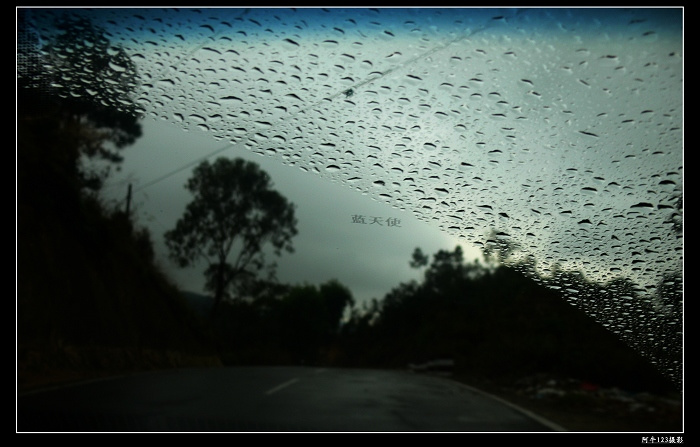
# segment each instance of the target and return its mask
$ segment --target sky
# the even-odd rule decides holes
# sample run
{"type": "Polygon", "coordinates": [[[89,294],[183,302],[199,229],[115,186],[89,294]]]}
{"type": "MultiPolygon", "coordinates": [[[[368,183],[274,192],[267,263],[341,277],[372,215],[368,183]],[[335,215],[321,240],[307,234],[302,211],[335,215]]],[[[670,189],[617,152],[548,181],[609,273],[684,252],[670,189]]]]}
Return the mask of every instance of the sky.
{"type": "MultiPolygon", "coordinates": [[[[280,280],[320,282],[333,277],[351,286],[362,299],[380,295],[411,273],[406,263],[416,245],[428,253],[455,246],[457,235],[472,242],[484,241],[483,229],[494,229],[535,258],[543,272],[559,265],[581,271],[596,281],[608,281],[622,274],[652,285],[678,264],[679,242],[667,224],[674,196],[682,182],[682,37],[679,11],[544,9],[540,10],[442,9],[235,9],[205,10],[97,10],[94,17],[108,32],[114,44],[124,45],[137,67],[141,85],[136,100],[147,116],[145,136],[126,152],[125,168],[110,194],[125,195],[127,177],[135,188],[134,206],[162,245],[162,233],[173,227],[188,200],[183,187],[197,160],[236,142],[220,155],[253,157],[268,171],[279,189],[298,206],[300,234],[296,238],[297,253],[279,267],[280,280]],[[402,227],[352,224],[352,214],[399,219],[402,227]],[[424,221],[376,200],[404,205],[424,221]],[[451,232],[440,233],[438,223],[451,232]]],[[[178,272],[184,287],[199,289],[196,272],[178,272]]]]}
{"type": "MultiPolygon", "coordinates": [[[[678,265],[679,241],[667,223],[682,182],[682,16],[679,10],[535,9],[407,8],[291,9],[108,9],[85,11],[131,56],[139,74],[136,102],[148,118],[203,137],[185,149],[184,135],[166,136],[150,128],[127,159],[125,171],[141,183],[134,185],[153,224],[168,229],[182,212],[172,213],[187,178],[186,166],[233,141],[241,154],[261,153],[276,161],[264,169],[280,169],[271,175],[301,208],[305,197],[320,205],[301,226],[297,244],[312,233],[315,253],[346,240],[383,248],[386,253],[403,253],[393,239],[419,223],[400,215],[405,226],[369,233],[369,226],[351,225],[351,214],[387,214],[398,210],[373,209],[372,197],[401,205],[473,242],[483,241],[483,229],[493,229],[536,259],[543,272],[559,266],[580,270],[594,280],[607,281],[624,274],[652,285],[678,265]],[[365,203],[339,201],[333,183],[360,187],[365,203]],[[297,180],[282,186],[289,173],[302,174],[300,167],[327,181],[310,187],[297,180]],[[156,135],[170,143],[149,144],[156,135]],[[177,169],[177,175],[158,180],[177,169]]],[[[30,13],[42,39],[50,39],[52,14],[30,13]]],[[[367,254],[344,252],[346,259],[368,259],[367,254]]],[[[112,65],[117,74],[126,68],[112,65]]]]}
{"type": "Polygon", "coordinates": [[[419,220],[413,215],[371,197],[349,186],[336,183],[296,166],[285,165],[279,161],[221,141],[202,131],[187,131],[175,124],[147,117],[142,121],[144,135],[121,153],[125,157],[119,169],[111,174],[103,190],[104,197],[111,203],[125,203],[129,184],[132,185],[132,208],[137,224],[148,228],[152,234],[158,263],[175,283],[183,290],[204,293],[204,263],[184,270],[169,260],[163,234],[174,227],[192,197],[185,187],[194,167],[206,158],[213,162],[217,157],[242,158],[255,162],[270,175],[274,188],[296,205],[298,235],[293,239],[294,253],[283,253],[277,260],[277,278],[281,283],[319,285],[334,278],[350,288],[358,305],[373,298],[380,299],[399,283],[421,278],[422,273],[408,266],[411,255],[416,246],[431,255],[442,249],[452,251],[457,245],[461,246],[468,262],[481,257],[481,250],[465,241],[444,232],[435,225],[419,220]],[[354,223],[353,216],[365,216],[366,224],[354,223]],[[372,222],[374,217],[381,217],[381,224],[372,222]]]}

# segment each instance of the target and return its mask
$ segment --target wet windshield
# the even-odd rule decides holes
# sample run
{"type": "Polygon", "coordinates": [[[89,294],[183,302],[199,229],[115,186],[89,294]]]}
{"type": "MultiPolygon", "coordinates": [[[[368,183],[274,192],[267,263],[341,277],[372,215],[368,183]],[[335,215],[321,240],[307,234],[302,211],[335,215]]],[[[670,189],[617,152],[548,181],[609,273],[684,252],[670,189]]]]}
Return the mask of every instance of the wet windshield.
{"type": "MultiPolygon", "coordinates": [[[[441,250],[482,266],[506,265],[548,289],[639,353],[676,384],[682,383],[683,259],[682,199],[683,185],[683,10],[676,8],[589,9],[355,8],[89,9],[23,8],[18,33],[18,85],[70,99],[92,97],[104,106],[141,117],[143,134],[119,149],[113,138],[107,146],[123,156],[122,169],[104,177],[100,196],[123,207],[127,192],[137,220],[153,234],[155,257],[184,288],[199,293],[216,288],[216,262],[182,269],[172,257],[177,248],[183,260],[190,254],[184,222],[179,234],[173,230],[193,195],[183,187],[204,160],[213,171],[220,156],[254,161],[270,173],[275,187],[297,205],[296,252],[279,257],[277,277],[291,283],[320,283],[334,277],[352,292],[356,311],[389,307],[389,291],[401,282],[420,279],[430,263],[409,264],[414,247],[429,255],[441,250]],[[88,30],[100,30],[111,58],[100,78],[86,53],[75,59],[76,47],[65,36],[82,41],[82,50],[100,48],[88,30]],[[314,257],[316,263],[305,271],[300,256],[314,257]],[[37,75],[37,63],[50,77],[37,75]]],[[[240,282],[237,294],[252,297],[255,284],[240,282]]],[[[344,322],[352,317],[348,305],[344,322]]]]}

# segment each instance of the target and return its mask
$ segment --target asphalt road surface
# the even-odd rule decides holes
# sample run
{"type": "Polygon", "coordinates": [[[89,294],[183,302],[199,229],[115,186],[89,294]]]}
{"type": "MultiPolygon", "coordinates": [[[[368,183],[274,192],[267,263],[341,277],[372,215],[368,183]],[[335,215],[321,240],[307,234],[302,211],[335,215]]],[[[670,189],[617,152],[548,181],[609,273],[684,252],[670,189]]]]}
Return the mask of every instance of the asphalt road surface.
{"type": "Polygon", "coordinates": [[[542,432],[561,431],[559,427],[537,416],[477,390],[444,378],[407,372],[352,369],[332,369],[293,367],[239,367],[235,368],[198,368],[162,371],[101,380],[20,395],[17,399],[17,432],[542,432]]]}

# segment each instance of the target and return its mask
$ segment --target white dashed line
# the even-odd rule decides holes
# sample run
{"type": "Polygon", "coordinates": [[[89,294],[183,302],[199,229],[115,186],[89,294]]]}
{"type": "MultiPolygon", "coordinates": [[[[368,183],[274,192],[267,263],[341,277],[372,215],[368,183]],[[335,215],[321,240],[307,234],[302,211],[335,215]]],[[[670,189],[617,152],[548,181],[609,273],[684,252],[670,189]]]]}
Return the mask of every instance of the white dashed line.
{"type": "Polygon", "coordinates": [[[265,392],[266,395],[269,395],[281,390],[293,384],[299,380],[298,378],[294,378],[275,387],[265,392]]]}

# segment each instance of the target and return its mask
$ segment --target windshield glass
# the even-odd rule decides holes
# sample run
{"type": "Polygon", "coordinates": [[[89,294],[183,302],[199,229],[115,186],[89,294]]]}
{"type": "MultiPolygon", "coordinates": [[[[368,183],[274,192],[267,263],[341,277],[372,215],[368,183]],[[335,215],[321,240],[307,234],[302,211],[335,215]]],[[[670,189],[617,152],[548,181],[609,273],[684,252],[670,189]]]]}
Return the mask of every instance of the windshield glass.
{"type": "MultiPolygon", "coordinates": [[[[153,239],[153,256],[180,288],[203,295],[217,288],[217,262],[184,262],[194,242],[175,226],[197,192],[184,186],[204,161],[214,170],[219,157],[252,161],[270,175],[272,186],[297,206],[293,253],[284,251],[284,242],[265,246],[266,262],[274,258],[276,281],[287,284],[320,284],[334,277],[352,292],[356,314],[377,315],[394,287],[423,279],[430,263],[408,263],[416,247],[429,257],[442,249],[487,270],[506,265],[543,286],[630,347],[676,384],[682,384],[683,310],[683,10],[679,8],[514,8],[492,9],[456,8],[231,8],[173,9],[147,8],[25,8],[18,12],[18,87],[71,100],[88,97],[113,110],[140,117],[142,134],[129,141],[128,132],[103,138],[107,151],[124,157],[119,169],[101,177],[99,199],[124,209],[126,196],[135,222],[147,228],[153,239]],[[98,71],[96,54],[102,41],[93,36],[100,35],[111,58],[98,71]]],[[[255,284],[241,279],[228,297],[256,298],[255,284]]],[[[111,158],[82,156],[98,174],[116,165],[111,158]]],[[[240,240],[234,252],[243,254],[251,239],[240,240]]],[[[343,321],[351,321],[351,306],[346,306],[343,321]]]]}

